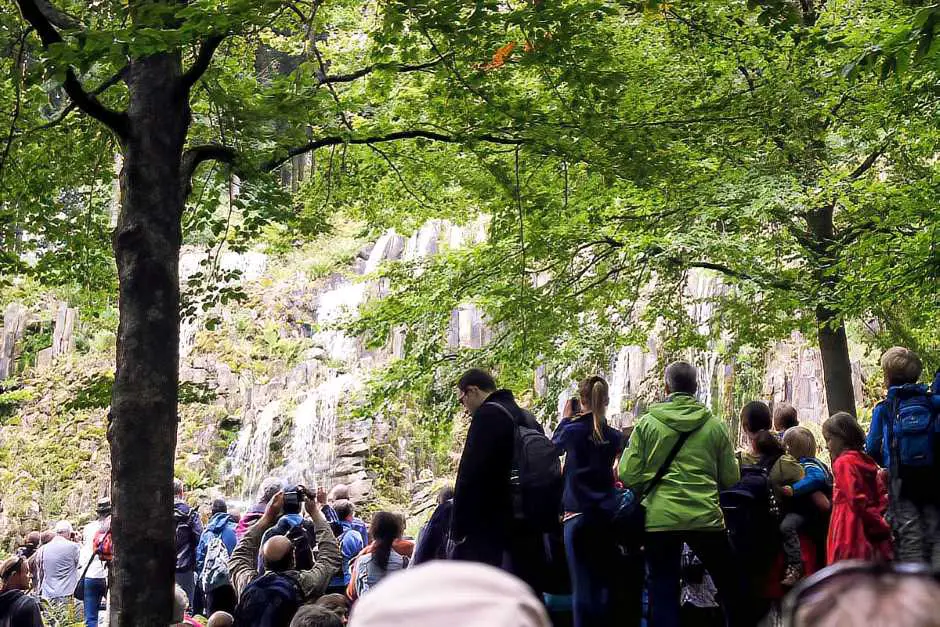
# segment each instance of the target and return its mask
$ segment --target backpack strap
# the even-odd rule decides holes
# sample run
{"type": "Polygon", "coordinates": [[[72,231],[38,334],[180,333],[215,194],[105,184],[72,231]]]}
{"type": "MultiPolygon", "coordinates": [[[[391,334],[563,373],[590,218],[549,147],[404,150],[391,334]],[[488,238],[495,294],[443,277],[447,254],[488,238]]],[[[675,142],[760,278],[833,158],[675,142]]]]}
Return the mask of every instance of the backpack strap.
{"type": "Polygon", "coordinates": [[[647,495],[651,493],[667,473],[671,465],[687,440],[696,432],[700,429],[702,425],[700,425],[693,430],[686,432],[680,432],[679,437],[677,441],[652,479],[643,490],[636,493],[636,503],[641,502],[647,495]]]}
{"type": "Polygon", "coordinates": [[[488,405],[494,406],[501,410],[504,414],[508,416],[514,425],[516,429],[520,428],[521,426],[516,418],[506,407],[499,403],[492,401],[488,401],[483,404],[488,405]]]}
{"type": "Polygon", "coordinates": [[[886,399],[885,403],[889,410],[886,419],[884,427],[884,434],[888,440],[881,445],[888,448],[889,454],[889,474],[892,481],[898,478],[900,463],[900,443],[895,433],[896,425],[899,416],[900,404],[900,399],[896,392],[890,400],[890,402],[886,399]]]}

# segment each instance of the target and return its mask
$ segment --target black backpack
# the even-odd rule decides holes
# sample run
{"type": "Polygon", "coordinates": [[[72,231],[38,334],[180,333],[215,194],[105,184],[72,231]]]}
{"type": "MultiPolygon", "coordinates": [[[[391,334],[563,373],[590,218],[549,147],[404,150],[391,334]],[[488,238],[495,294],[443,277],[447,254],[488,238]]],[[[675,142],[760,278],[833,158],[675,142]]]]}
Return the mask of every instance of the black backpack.
{"type": "Polygon", "coordinates": [[[520,424],[508,409],[498,403],[488,403],[497,407],[510,418],[515,426],[515,443],[511,479],[514,518],[524,522],[533,529],[547,531],[557,526],[560,514],[560,506],[563,489],[561,466],[558,450],[549,438],[536,429],[520,424]]]}
{"type": "Polygon", "coordinates": [[[765,562],[771,559],[777,554],[781,541],[779,529],[780,519],[780,512],[770,479],[769,468],[773,466],[773,461],[763,460],[758,464],[742,464],[740,481],[730,488],[720,493],[720,502],[732,545],[738,557],[746,560],[751,564],[765,562]]]}
{"type": "Polygon", "coordinates": [[[293,578],[280,573],[268,572],[255,579],[241,592],[234,614],[234,627],[288,627],[299,607],[303,596],[298,584],[293,578]]]}
{"type": "MultiPolygon", "coordinates": [[[[262,537],[262,546],[271,536],[284,535],[290,540],[293,547],[295,569],[299,571],[312,569],[314,565],[313,551],[316,544],[316,532],[312,522],[305,520],[297,525],[292,525],[286,517],[282,517],[275,526],[265,531],[262,537]]],[[[259,572],[263,572],[263,561],[259,554],[259,572]]]]}

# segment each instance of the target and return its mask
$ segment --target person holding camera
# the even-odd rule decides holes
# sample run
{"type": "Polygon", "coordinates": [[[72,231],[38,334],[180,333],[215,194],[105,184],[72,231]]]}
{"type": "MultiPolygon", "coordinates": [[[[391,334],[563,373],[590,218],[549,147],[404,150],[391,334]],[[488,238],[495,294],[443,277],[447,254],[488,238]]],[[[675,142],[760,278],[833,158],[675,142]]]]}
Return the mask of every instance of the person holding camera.
{"type": "Polygon", "coordinates": [[[287,626],[298,607],[304,603],[311,602],[323,594],[331,578],[340,569],[341,557],[335,537],[317,504],[315,494],[302,485],[292,490],[278,492],[274,495],[261,518],[254,524],[237,544],[229,563],[231,579],[238,596],[238,603],[235,614],[236,624],[259,626],[287,626]],[[297,546],[288,535],[274,535],[266,534],[284,517],[301,517],[299,509],[303,503],[313,529],[318,550],[317,557],[308,568],[298,564],[297,546]],[[259,550],[262,558],[263,574],[259,574],[259,550]]]}

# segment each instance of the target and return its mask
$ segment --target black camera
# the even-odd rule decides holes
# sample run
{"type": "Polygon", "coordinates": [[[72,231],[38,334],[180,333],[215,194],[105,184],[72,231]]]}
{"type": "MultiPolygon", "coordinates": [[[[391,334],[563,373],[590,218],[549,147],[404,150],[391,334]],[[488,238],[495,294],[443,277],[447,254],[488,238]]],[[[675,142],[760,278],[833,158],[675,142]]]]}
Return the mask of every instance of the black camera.
{"type": "Polygon", "coordinates": [[[305,494],[304,489],[300,486],[296,486],[284,491],[283,509],[285,514],[300,514],[302,504],[305,498],[305,494]]]}

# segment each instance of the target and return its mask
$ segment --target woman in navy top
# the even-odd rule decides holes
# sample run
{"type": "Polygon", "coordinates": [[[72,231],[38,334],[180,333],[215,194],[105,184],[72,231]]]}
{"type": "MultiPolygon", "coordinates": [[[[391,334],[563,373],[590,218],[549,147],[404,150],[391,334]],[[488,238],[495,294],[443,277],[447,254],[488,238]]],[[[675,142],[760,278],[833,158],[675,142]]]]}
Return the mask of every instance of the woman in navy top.
{"type": "Polygon", "coordinates": [[[607,424],[608,386],[603,377],[591,376],[579,385],[580,400],[585,413],[561,420],[553,436],[553,442],[566,457],[564,465],[564,493],[563,497],[565,545],[572,585],[574,622],[575,627],[603,627],[610,624],[610,588],[617,551],[611,527],[612,514],[615,506],[614,466],[623,448],[623,434],[607,424]]]}

